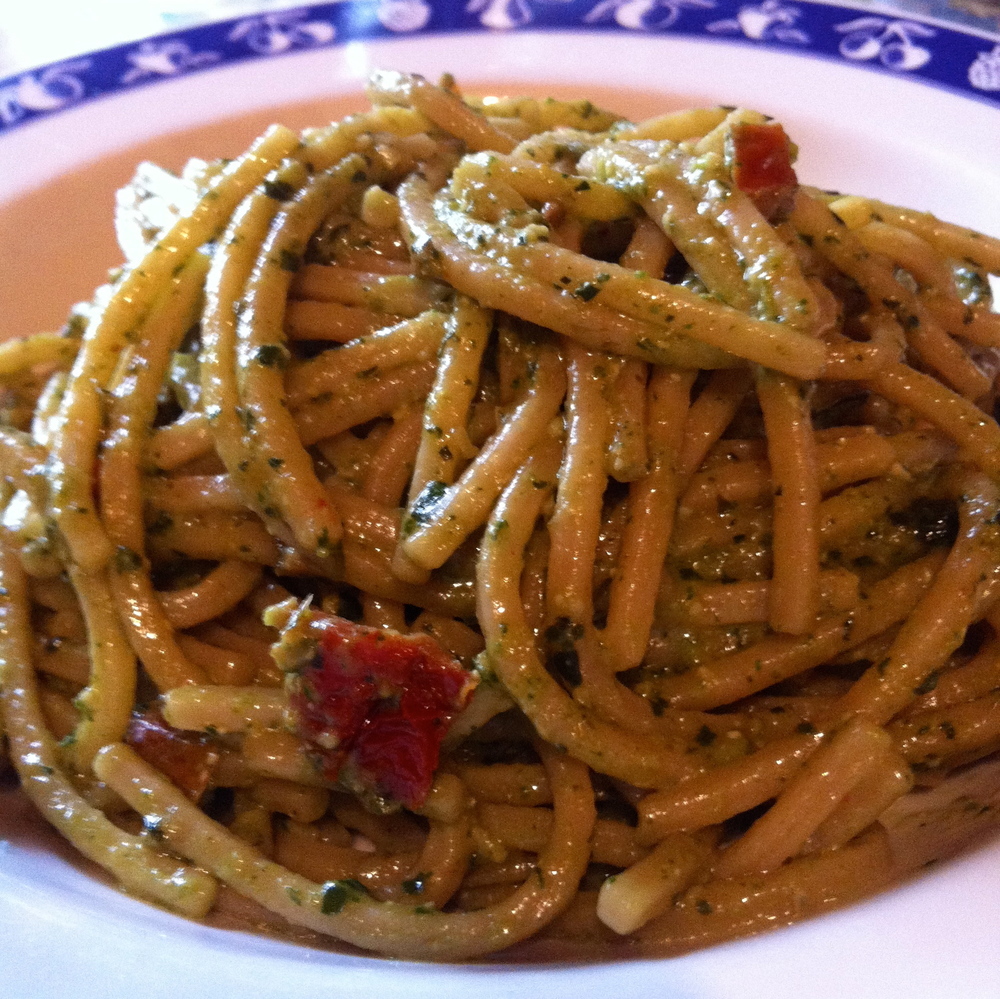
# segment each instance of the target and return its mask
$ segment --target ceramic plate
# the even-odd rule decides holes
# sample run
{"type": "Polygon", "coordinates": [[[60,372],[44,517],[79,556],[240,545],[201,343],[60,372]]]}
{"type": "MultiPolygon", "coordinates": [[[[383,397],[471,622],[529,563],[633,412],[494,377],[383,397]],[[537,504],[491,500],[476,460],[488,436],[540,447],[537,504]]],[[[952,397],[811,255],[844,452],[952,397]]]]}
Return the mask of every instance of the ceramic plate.
{"type": "MultiPolygon", "coordinates": [[[[721,103],[750,105],[777,117],[800,147],[799,176],[810,184],[886,198],[1000,235],[1000,37],[874,7],[858,8],[776,0],[493,0],[435,4],[418,0],[346,0],[208,25],[91,54],[0,81],[0,323],[6,335],[59,325],[70,303],[87,296],[117,258],[111,226],[113,195],[142,157],[177,167],[188,157],[233,154],[272,119],[294,126],[319,123],[360,105],[364,79],[375,67],[408,69],[433,77],[448,69],[468,91],[587,96],[635,118],[686,106],[721,103]]],[[[10,789],[0,791],[0,994],[9,999],[72,995],[77,999],[199,997],[428,996],[585,996],[603,993],[700,999],[877,997],[995,999],[1000,988],[995,957],[1000,924],[1000,843],[988,844],[870,902],[788,929],[674,960],[566,966],[429,966],[345,956],[187,922],[126,897],[78,866],[54,834],[37,830],[10,789]]]]}

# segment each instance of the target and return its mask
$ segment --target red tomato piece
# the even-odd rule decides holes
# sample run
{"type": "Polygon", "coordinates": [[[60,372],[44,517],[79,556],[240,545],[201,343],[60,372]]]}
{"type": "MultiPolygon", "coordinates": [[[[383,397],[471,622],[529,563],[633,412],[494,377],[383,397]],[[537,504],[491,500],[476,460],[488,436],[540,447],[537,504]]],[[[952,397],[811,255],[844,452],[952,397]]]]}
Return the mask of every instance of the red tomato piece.
{"type": "Polygon", "coordinates": [[[124,741],[131,746],[140,757],[167,777],[194,801],[199,800],[210,783],[219,755],[204,736],[172,728],[158,712],[152,710],[133,714],[124,741]]]}
{"type": "Polygon", "coordinates": [[[790,141],[779,123],[754,124],[741,122],[732,128],[733,160],[732,174],[736,186],[747,194],[765,217],[772,220],[782,218],[790,212],[798,182],[792,163],[790,141]]]}
{"type": "Polygon", "coordinates": [[[411,809],[420,807],[429,792],[439,760],[441,742],[453,718],[465,706],[475,686],[475,677],[428,635],[406,635],[356,624],[338,617],[309,611],[298,614],[275,650],[275,658],[284,670],[298,733],[309,742],[323,763],[324,777],[382,805],[398,802],[411,809]]]}

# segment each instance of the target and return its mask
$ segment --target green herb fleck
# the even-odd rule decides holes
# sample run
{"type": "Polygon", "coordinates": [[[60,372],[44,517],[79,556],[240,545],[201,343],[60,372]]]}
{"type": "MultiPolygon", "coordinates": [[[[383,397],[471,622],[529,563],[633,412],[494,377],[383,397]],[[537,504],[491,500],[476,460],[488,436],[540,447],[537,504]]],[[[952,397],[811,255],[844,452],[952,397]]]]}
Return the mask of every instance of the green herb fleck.
{"type": "Polygon", "coordinates": [[[346,879],[328,882],[324,885],[321,906],[322,915],[339,914],[348,903],[360,901],[368,897],[367,889],[359,882],[353,879],[346,879]]]}

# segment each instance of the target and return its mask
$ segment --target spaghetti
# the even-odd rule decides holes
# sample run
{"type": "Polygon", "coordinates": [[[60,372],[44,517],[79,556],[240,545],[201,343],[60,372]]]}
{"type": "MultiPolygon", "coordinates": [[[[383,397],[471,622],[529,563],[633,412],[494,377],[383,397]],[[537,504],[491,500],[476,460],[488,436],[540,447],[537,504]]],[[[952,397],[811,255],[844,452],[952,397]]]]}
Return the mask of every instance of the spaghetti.
{"type": "MultiPolygon", "coordinates": [[[[582,101],[464,100],[452,81],[381,72],[370,81],[371,110],[301,135],[276,126],[230,163],[191,162],[178,178],[145,164],[120,198],[117,225],[127,262],[62,331],[0,346],[6,417],[0,429],[0,677],[7,755],[42,815],[131,892],[192,917],[207,917],[234,892],[291,924],[378,954],[436,961],[602,947],[615,954],[670,954],[792,921],[873,893],[945,849],[912,835],[924,790],[1000,749],[1000,428],[993,416],[1000,330],[988,278],[1000,272],[1000,242],[910,210],[800,186],[782,127],[749,110],[702,109],[631,124],[582,101]]],[[[986,829],[994,789],[985,788],[958,838],[986,829]]]]}

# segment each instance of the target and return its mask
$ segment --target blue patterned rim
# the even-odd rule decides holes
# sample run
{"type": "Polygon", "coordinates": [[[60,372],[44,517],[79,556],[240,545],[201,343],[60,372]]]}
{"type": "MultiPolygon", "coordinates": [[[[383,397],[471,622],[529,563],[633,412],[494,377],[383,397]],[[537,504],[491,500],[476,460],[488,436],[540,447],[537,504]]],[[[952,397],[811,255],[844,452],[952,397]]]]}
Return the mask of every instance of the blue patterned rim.
{"type": "Polygon", "coordinates": [[[722,41],[800,53],[919,80],[1000,108],[1000,35],[967,31],[900,14],[887,14],[801,0],[762,0],[758,3],[727,0],[436,0],[339,0],[202,25],[91,53],[0,80],[0,133],[103,96],[221,66],[355,41],[462,32],[505,32],[521,30],[613,31],[722,41]]]}

